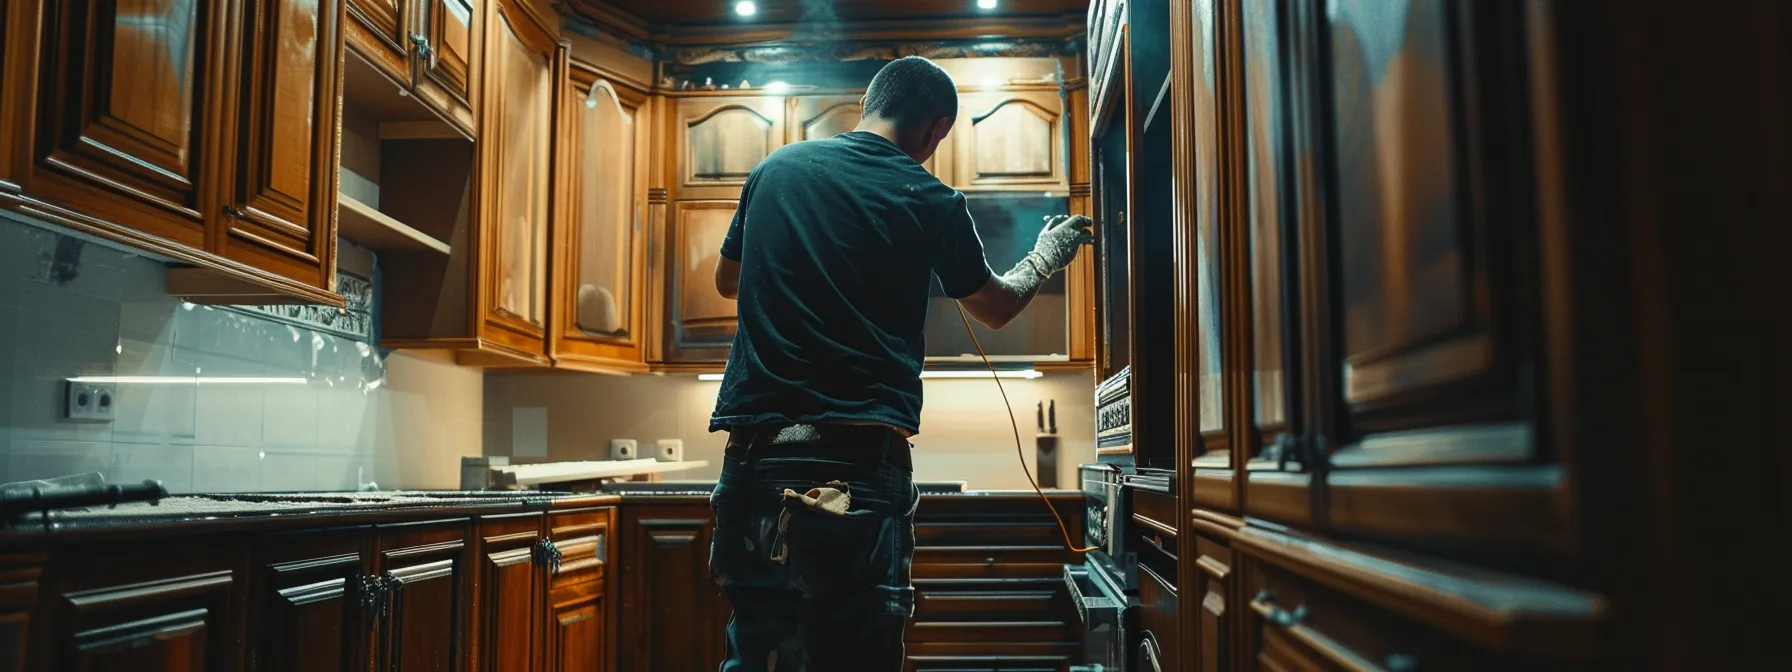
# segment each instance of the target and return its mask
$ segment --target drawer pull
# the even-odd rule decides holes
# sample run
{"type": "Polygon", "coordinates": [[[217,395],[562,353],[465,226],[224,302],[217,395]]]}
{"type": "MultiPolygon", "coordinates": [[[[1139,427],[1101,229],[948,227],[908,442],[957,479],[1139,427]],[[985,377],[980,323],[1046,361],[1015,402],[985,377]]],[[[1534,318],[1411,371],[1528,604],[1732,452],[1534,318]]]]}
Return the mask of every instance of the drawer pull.
{"type": "Polygon", "coordinates": [[[1304,620],[1308,610],[1303,604],[1290,611],[1275,606],[1276,595],[1273,591],[1265,589],[1259,592],[1253,600],[1253,607],[1263,615],[1265,619],[1281,627],[1288,627],[1298,624],[1304,620]]]}
{"type": "Polygon", "coordinates": [[[1150,667],[1147,668],[1153,672],[1162,672],[1162,668],[1159,661],[1158,648],[1154,640],[1148,637],[1141,641],[1140,652],[1140,659],[1150,667]]]}

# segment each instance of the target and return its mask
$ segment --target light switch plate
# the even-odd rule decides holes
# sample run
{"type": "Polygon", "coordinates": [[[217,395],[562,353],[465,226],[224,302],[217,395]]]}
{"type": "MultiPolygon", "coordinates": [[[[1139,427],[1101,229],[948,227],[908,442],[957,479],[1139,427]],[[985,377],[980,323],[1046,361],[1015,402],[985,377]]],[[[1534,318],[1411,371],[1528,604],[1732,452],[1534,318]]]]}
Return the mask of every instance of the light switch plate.
{"type": "Polygon", "coordinates": [[[683,460],[682,451],[683,446],[681,439],[662,439],[657,441],[657,451],[655,457],[658,461],[665,462],[680,462],[683,460]]]}
{"type": "Polygon", "coordinates": [[[630,460],[637,459],[638,455],[637,442],[633,439],[612,439],[610,442],[610,451],[611,459],[616,460],[630,460]]]}

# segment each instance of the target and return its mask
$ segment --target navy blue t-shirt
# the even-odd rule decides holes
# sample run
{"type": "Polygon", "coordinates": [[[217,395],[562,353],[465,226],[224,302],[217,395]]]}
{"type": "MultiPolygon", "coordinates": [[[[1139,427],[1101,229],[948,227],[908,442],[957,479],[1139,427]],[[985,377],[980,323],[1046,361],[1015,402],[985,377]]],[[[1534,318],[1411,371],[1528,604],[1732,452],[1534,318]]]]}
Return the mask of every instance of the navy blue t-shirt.
{"type": "Polygon", "coordinates": [[[980,290],[992,277],[963,194],[941,182],[884,137],[857,130],[827,139],[796,143],[776,150],[750,173],[720,255],[741,262],[738,305],[739,323],[709,430],[774,423],[876,422],[918,432],[922,395],[921,374],[930,280],[936,275],[946,296],[959,300],[980,290]]]}

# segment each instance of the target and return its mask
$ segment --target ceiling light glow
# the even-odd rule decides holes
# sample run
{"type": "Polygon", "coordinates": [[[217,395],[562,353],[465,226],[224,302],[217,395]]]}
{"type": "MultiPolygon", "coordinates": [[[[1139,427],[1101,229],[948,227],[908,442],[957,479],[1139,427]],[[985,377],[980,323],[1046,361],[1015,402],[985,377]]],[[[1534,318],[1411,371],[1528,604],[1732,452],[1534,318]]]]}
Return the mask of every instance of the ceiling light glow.
{"type": "Polygon", "coordinates": [[[997,4],[997,0],[977,0],[977,6],[981,9],[988,10],[996,8],[997,4]]]}
{"type": "Polygon", "coordinates": [[[765,85],[764,90],[770,93],[779,94],[789,91],[790,87],[788,83],[781,81],[774,81],[765,85]]]}
{"type": "Polygon", "coordinates": [[[757,10],[756,3],[750,0],[743,0],[734,4],[734,10],[738,16],[749,17],[755,15],[757,10]]]}

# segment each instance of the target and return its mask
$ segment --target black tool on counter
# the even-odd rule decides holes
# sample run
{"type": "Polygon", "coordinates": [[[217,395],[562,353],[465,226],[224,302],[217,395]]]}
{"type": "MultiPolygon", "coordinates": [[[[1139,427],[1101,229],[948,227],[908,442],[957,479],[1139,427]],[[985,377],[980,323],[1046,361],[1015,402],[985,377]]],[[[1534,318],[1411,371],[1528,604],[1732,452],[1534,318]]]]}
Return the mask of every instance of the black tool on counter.
{"type": "Polygon", "coordinates": [[[1036,455],[1037,485],[1041,488],[1057,488],[1057,447],[1058,441],[1055,417],[1055,400],[1052,400],[1048,413],[1045,402],[1039,402],[1038,415],[1038,427],[1036,435],[1036,455]]]}
{"type": "Polygon", "coordinates": [[[34,512],[48,513],[53,510],[103,505],[114,506],[123,503],[147,501],[154,505],[169,494],[160,481],[148,480],[133,484],[105,484],[102,478],[72,486],[49,481],[10,484],[0,490],[0,520],[17,515],[34,512]]]}

